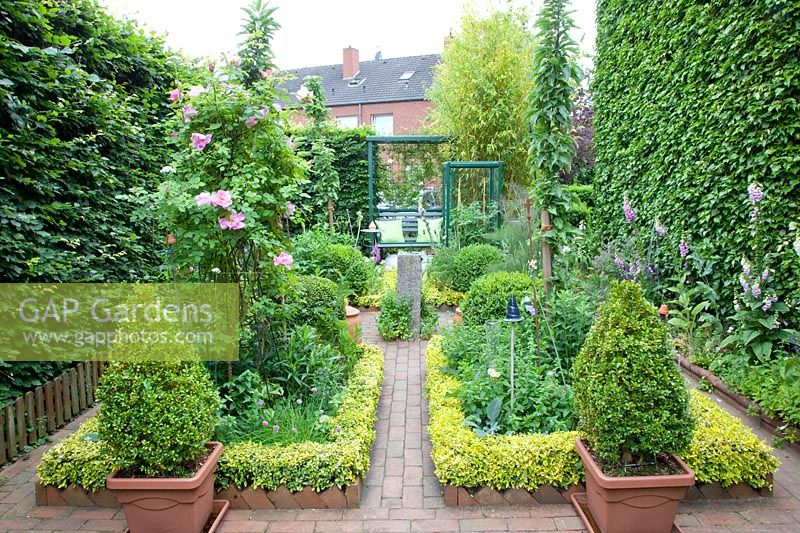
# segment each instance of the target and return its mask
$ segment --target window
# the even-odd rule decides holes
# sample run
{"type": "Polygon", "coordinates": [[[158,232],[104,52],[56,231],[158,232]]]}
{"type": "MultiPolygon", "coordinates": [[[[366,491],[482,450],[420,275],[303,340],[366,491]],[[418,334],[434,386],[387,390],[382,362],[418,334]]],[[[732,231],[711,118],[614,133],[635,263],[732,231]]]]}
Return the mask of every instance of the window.
{"type": "Polygon", "coordinates": [[[399,77],[399,81],[409,80],[415,73],[415,71],[406,71],[399,77]]]}
{"type": "Polygon", "coordinates": [[[336,118],[339,128],[354,128],[358,126],[358,116],[355,115],[351,116],[342,116],[336,118]]]}
{"type": "Polygon", "coordinates": [[[372,123],[377,135],[384,136],[388,136],[393,135],[394,131],[393,120],[393,114],[384,114],[382,115],[372,115],[372,123]]]}

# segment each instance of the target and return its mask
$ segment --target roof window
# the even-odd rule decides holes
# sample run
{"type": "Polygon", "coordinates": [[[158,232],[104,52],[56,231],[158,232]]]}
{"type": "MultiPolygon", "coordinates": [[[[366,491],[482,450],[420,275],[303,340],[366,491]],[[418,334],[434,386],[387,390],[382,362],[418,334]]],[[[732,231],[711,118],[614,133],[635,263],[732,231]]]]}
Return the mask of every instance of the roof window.
{"type": "Polygon", "coordinates": [[[406,71],[400,76],[398,81],[403,81],[408,80],[414,76],[415,72],[410,70],[411,71],[406,71]]]}

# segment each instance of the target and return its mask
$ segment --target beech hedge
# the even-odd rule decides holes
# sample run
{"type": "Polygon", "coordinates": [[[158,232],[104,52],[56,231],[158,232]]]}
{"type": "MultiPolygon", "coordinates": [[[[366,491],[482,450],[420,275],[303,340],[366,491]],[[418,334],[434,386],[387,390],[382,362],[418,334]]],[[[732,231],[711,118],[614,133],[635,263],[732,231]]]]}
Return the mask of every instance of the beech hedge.
{"type": "Polygon", "coordinates": [[[800,43],[800,4],[793,0],[762,0],[757,2],[670,0],[659,1],[599,0],[597,7],[597,42],[596,69],[593,83],[596,162],[594,188],[598,192],[593,216],[601,239],[609,240],[627,234],[622,206],[625,193],[640,216],[652,223],[656,216],[668,227],[667,237],[672,258],[677,256],[678,242],[683,238],[705,258],[718,261],[710,278],[724,305],[731,307],[741,257],[752,255],[747,189],[749,182],[761,182],[766,193],[760,217],[764,226],[764,250],[773,254],[769,266],[775,269],[778,293],[789,301],[800,302],[800,258],[791,247],[798,234],[798,211],[800,207],[800,61],[796,61],[800,43]]]}

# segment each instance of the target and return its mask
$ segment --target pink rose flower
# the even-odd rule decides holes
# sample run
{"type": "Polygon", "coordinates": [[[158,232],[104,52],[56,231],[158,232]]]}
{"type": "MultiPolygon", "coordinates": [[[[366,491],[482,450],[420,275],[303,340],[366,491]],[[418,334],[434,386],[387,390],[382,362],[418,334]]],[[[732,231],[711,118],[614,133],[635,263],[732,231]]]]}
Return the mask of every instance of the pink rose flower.
{"type": "Polygon", "coordinates": [[[208,192],[202,192],[195,196],[195,201],[197,206],[211,205],[212,201],[212,195],[208,192]]]}
{"type": "Polygon", "coordinates": [[[267,107],[263,107],[265,108],[262,108],[260,112],[261,112],[262,117],[267,117],[269,114],[269,108],[267,107]]]}
{"type": "Polygon", "coordinates": [[[237,213],[232,211],[229,214],[228,218],[219,218],[219,224],[222,229],[235,230],[241,229],[245,227],[244,220],[246,215],[242,212],[237,213]]]}
{"type": "Polygon", "coordinates": [[[203,93],[208,91],[209,90],[205,87],[196,85],[192,85],[194,86],[191,86],[188,94],[191,97],[196,97],[203,93]]]}
{"type": "Polygon", "coordinates": [[[169,101],[173,102],[179,99],[183,96],[183,94],[179,88],[174,88],[169,94],[169,98],[168,96],[169,101]]]}
{"type": "Polygon", "coordinates": [[[219,190],[211,195],[211,203],[216,206],[227,209],[231,205],[232,201],[232,196],[230,192],[225,190],[219,190]]]}
{"type": "Polygon", "coordinates": [[[194,115],[198,114],[198,112],[192,105],[188,104],[183,106],[183,110],[184,120],[185,122],[189,122],[194,115]]]}
{"type": "Polygon", "coordinates": [[[293,263],[293,259],[292,255],[291,255],[286,252],[281,252],[278,256],[274,257],[274,266],[284,266],[290,269],[293,263]]]}
{"type": "Polygon", "coordinates": [[[272,75],[272,70],[270,69],[266,70],[261,70],[260,73],[261,78],[265,78],[273,76],[272,75]]]}
{"type": "Polygon", "coordinates": [[[180,134],[176,131],[172,131],[169,136],[176,137],[180,134]]]}
{"type": "Polygon", "coordinates": [[[254,115],[247,118],[246,123],[247,127],[250,128],[254,127],[257,123],[258,121],[258,117],[254,115]]]}
{"type": "Polygon", "coordinates": [[[292,140],[287,138],[286,140],[286,144],[290,149],[294,149],[295,148],[295,144],[292,140]]]}
{"type": "Polygon", "coordinates": [[[204,135],[200,133],[195,132],[191,134],[191,142],[193,147],[197,149],[202,150],[210,143],[212,138],[212,134],[204,135]]]}
{"type": "Polygon", "coordinates": [[[207,65],[209,71],[213,73],[215,70],[215,64],[216,63],[212,62],[207,65]]]}

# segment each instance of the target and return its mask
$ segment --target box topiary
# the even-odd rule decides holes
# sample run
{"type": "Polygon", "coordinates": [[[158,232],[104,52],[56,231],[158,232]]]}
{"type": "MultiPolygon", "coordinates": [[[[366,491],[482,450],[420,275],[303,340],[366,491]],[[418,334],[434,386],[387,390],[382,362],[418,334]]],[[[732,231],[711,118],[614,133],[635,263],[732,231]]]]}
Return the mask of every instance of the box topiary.
{"type": "Polygon", "coordinates": [[[312,324],[320,314],[329,313],[338,319],[345,319],[345,306],[338,285],[329,279],[313,275],[299,275],[291,287],[295,290],[287,292],[287,303],[296,303],[299,307],[295,314],[295,318],[300,322],[306,324],[312,324]]]}
{"type": "Polygon", "coordinates": [[[508,302],[511,295],[515,295],[520,302],[523,296],[532,294],[534,284],[528,275],[517,272],[494,272],[478,278],[472,285],[460,306],[463,314],[463,321],[465,325],[480,325],[489,320],[498,320],[505,317],[508,302]]]}
{"type": "Polygon", "coordinates": [[[692,437],[693,420],[689,413],[687,387],[674,361],[666,329],[659,319],[655,307],[646,300],[639,285],[630,281],[612,282],[608,299],[602,307],[573,366],[575,405],[579,418],[579,429],[588,441],[595,456],[610,464],[641,463],[659,453],[679,454],[687,449],[692,437]]]}
{"type": "MultiPolygon", "coordinates": [[[[198,361],[186,360],[176,361],[173,353],[169,361],[148,361],[134,360],[110,363],[102,377],[96,396],[101,405],[98,427],[99,438],[112,449],[118,465],[128,469],[133,475],[149,477],[188,477],[194,475],[196,468],[193,464],[205,451],[205,444],[213,438],[218,419],[219,397],[205,367],[198,361]]],[[[153,350],[146,343],[126,346],[127,350],[153,350]]]]}
{"type": "Polygon", "coordinates": [[[464,292],[468,291],[474,281],[489,272],[489,267],[493,264],[498,262],[502,257],[502,253],[496,248],[487,244],[478,244],[464,247],[459,250],[454,259],[453,266],[453,282],[451,288],[457,291],[464,292]]]}

